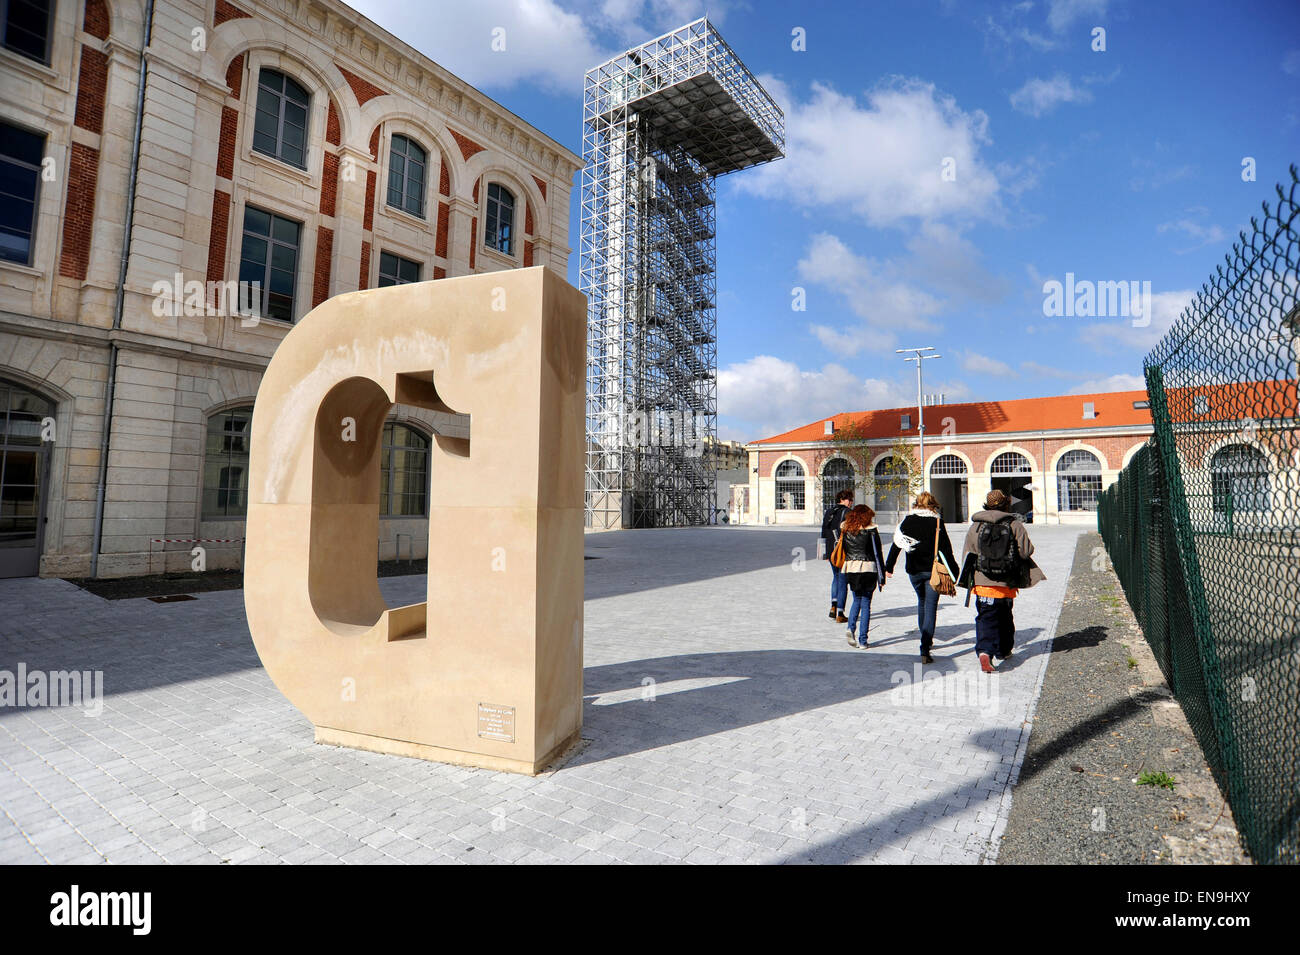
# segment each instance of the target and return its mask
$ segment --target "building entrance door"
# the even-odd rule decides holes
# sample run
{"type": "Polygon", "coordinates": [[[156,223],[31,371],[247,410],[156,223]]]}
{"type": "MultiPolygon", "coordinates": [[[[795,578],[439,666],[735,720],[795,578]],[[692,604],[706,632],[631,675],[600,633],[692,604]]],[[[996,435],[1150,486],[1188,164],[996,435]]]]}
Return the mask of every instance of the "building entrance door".
{"type": "Polygon", "coordinates": [[[44,521],[44,497],[48,471],[47,443],[42,441],[42,421],[53,416],[54,406],[52,402],[16,384],[0,380],[0,578],[31,576],[38,574],[44,521]]]}
{"type": "Polygon", "coordinates": [[[967,468],[965,462],[954,454],[944,454],[935,459],[930,465],[931,490],[940,506],[942,519],[947,523],[964,523],[968,516],[968,487],[967,468]]]}

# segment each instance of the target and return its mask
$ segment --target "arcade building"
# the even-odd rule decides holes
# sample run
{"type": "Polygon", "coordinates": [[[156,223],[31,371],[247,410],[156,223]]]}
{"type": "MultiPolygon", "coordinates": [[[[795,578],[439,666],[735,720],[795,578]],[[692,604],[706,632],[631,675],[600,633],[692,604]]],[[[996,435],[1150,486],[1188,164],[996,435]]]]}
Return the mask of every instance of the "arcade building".
{"type": "MultiPolygon", "coordinates": [[[[1008,492],[1014,510],[1033,523],[1094,523],[1099,495],[1154,432],[1145,391],[1120,392],[925,406],[924,484],[940,501],[945,522],[962,523],[981,508],[986,493],[995,488],[1008,492]]],[[[820,522],[823,510],[843,487],[855,488],[857,502],[872,506],[880,523],[894,524],[911,506],[906,466],[894,453],[905,442],[915,458],[918,433],[917,407],[842,413],[745,445],[749,453],[749,484],[732,485],[730,520],[742,524],[811,524],[820,522]]]]}

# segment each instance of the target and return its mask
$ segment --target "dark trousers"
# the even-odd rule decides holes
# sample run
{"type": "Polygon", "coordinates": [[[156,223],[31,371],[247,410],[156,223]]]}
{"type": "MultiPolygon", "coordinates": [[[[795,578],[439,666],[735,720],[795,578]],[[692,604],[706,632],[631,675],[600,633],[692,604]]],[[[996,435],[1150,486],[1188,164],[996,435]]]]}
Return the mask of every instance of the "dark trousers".
{"type": "Polygon", "coordinates": [[[931,575],[930,571],[908,575],[917,595],[918,603],[918,627],[920,631],[921,644],[920,649],[923,654],[929,652],[932,646],[935,628],[939,593],[930,586],[929,582],[931,575]]]}
{"type": "Polygon", "coordinates": [[[1004,658],[1010,654],[1014,644],[1015,626],[1013,616],[1013,598],[976,597],[976,652],[1004,658]]]}

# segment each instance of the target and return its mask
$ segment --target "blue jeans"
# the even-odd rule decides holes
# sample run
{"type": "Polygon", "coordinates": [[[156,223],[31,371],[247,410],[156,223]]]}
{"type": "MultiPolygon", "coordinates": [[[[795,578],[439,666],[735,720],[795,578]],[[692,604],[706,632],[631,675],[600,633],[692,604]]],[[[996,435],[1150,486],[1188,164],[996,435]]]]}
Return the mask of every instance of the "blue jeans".
{"type": "Polygon", "coordinates": [[[847,581],[844,573],[841,568],[837,568],[832,564],[830,564],[833,574],[831,586],[831,602],[842,612],[847,605],[847,581]]]}
{"type": "Polygon", "coordinates": [[[855,593],[853,598],[852,607],[848,615],[848,629],[850,633],[854,632],[856,625],[860,624],[858,631],[858,642],[860,646],[865,646],[869,642],[867,638],[871,613],[871,602],[873,591],[868,590],[862,594],[855,593]]]}
{"type": "Polygon", "coordinates": [[[930,572],[908,574],[918,598],[918,626],[921,636],[921,653],[928,653],[932,646],[935,628],[939,593],[930,586],[930,572]]]}

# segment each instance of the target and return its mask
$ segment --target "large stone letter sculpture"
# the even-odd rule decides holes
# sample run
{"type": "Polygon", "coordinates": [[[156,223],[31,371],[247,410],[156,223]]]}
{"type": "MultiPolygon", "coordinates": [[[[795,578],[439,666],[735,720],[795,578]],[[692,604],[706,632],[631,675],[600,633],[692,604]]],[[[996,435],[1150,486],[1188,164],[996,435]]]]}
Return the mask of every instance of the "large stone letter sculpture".
{"type": "Polygon", "coordinates": [[[581,725],[585,300],[576,290],[542,267],[357,292],[328,300],[299,322],[279,345],[259,388],[253,417],[246,541],[245,602],[250,633],[269,676],[314,725],[316,742],[533,774],[577,740],[581,725]],[[384,420],[393,403],[469,414],[470,438],[438,437],[431,464],[427,603],[388,609],[376,582],[380,460],[384,420]]]}

